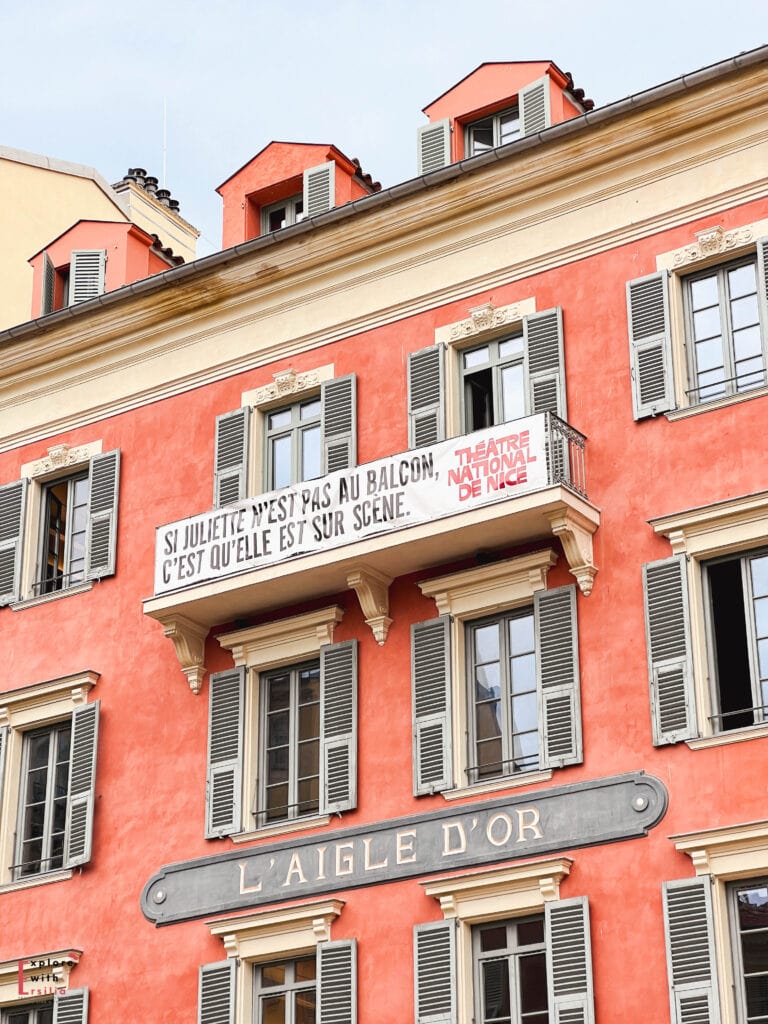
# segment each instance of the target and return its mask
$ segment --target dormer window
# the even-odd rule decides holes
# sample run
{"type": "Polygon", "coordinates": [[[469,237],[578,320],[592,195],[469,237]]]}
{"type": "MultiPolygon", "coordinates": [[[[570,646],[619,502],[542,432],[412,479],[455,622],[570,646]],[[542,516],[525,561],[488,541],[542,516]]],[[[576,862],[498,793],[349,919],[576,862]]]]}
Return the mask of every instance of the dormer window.
{"type": "Polygon", "coordinates": [[[262,233],[270,233],[300,222],[305,218],[303,194],[299,193],[286,199],[262,208],[262,233]]]}
{"type": "Polygon", "coordinates": [[[518,106],[514,106],[495,114],[468,124],[466,130],[466,155],[469,157],[478,155],[491,149],[511,143],[521,136],[522,133],[518,106]]]}

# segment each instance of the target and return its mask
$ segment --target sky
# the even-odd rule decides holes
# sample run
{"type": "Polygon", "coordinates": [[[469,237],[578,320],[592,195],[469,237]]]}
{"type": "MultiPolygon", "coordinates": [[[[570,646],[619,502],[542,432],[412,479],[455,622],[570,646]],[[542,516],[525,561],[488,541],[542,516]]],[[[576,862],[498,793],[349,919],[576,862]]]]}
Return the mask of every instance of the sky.
{"type": "Polygon", "coordinates": [[[302,0],[158,0],[136,4],[86,0],[0,1],[0,144],[95,167],[110,182],[118,181],[130,167],[141,167],[161,179],[165,150],[166,185],[181,204],[181,214],[201,231],[197,255],[208,255],[221,245],[221,202],[214,189],[272,139],[334,144],[387,187],[416,175],[416,128],[426,122],[422,108],[484,61],[552,59],[599,107],[768,42],[768,2],[759,0],[647,0],[632,5],[625,0],[505,0],[328,0],[324,3],[302,0]]]}

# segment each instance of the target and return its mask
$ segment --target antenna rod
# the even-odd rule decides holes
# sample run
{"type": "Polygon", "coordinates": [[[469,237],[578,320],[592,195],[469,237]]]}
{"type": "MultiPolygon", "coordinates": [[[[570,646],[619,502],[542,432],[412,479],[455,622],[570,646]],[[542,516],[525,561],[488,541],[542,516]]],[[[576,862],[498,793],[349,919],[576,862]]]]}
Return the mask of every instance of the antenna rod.
{"type": "Polygon", "coordinates": [[[162,162],[162,188],[166,189],[167,163],[167,97],[164,97],[163,102],[163,139],[162,162]]]}

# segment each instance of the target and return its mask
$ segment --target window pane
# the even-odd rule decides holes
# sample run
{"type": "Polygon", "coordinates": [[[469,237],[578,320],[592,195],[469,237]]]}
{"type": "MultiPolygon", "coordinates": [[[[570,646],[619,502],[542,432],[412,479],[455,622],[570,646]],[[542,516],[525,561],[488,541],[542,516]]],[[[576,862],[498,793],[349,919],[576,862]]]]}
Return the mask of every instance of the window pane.
{"type": "Polygon", "coordinates": [[[480,928],[480,948],[483,952],[506,948],[507,942],[507,929],[505,924],[480,928]]]}
{"type": "Polygon", "coordinates": [[[484,961],[482,965],[482,976],[484,1021],[508,1021],[510,1012],[509,971],[507,959],[499,960],[484,961]]]}
{"type": "Polygon", "coordinates": [[[511,667],[512,679],[510,688],[512,693],[521,693],[530,691],[535,689],[536,685],[536,662],[534,654],[517,657],[512,660],[511,667]]]}
{"type": "Polygon", "coordinates": [[[498,624],[494,623],[479,627],[474,630],[475,656],[476,663],[497,661],[499,657],[499,629],[498,624]]]}
{"type": "Polygon", "coordinates": [[[483,777],[500,774],[503,768],[502,761],[502,748],[500,739],[495,739],[482,742],[477,744],[477,772],[478,776],[483,777]]]}
{"type": "Polygon", "coordinates": [[[754,263],[728,270],[728,282],[731,299],[752,293],[756,293],[756,267],[754,263]]]}
{"type": "Polygon", "coordinates": [[[519,962],[520,1002],[520,1009],[523,1014],[547,1010],[547,991],[545,953],[538,953],[521,956],[519,962]]]}
{"type": "Polygon", "coordinates": [[[291,485],[291,457],[292,439],[290,435],[272,439],[271,444],[272,475],[271,488],[276,489],[291,485]]]}
{"type": "Polygon", "coordinates": [[[301,433],[301,480],[307,480],[314,479],[321,475],[321,434],[320,425],[305,429],[301,433]]]}
{"type": "Polygon", "coordinates": [[[289,739],[289,713],[286,711],[274,713],[270,715],[268,720],[267,741],[269,746],[272,747],[287,744],[289,739]]]}
{"type": "Polygon", "coordinates": [[[267,782],[271,785],[287,782],[289,777],[289,751],[288,747],[278,747],[267,752],[267,782]]]}
{"type": "Polygon", "coordinates": [[[300,705],[319,700],[320,696],[320,670],[318,666],[301,671],[299,681],[299,697],[300,705]]]}
{"type": "Polygon", "coordinates": [[[750,567],[752,587],[753,594],[756,598],[768,595],[768,555],[765,555],[750,559],[750,567]]]}
{"type": "Polygon", "coordinates": [[[745,933],[742,937],[743,965],[745,973],[768,972],[768,932],[765,928],[745,933]]]}
{"type": "Polygon", "coordinates": [[[268,680],[268,705],[269,711],[274,711],[288,708],[289,704],[290,687],[288,674],[283,676],[271,677],[268,680]]]}
{"type": "Polygon", "coordinates": [[[320,715],[319,704],[304,705],[299,710],[299,739],[304,740],[319,736],[319,717],[320,715]]]}
{"type": "Polygon", "coordinates": [[[515,771],[530,771],[538,767],[539,761],[539,739],[537,733],[523,733],[513,737],[513,751],[514,763],[513,767],[515,771]]]}
{"type": "Polygon", "coordinates": [[[516,355],[523,355],[524,351],[524,339],[522,334],[498,342],[498,348],[500,357],[504,359],[516,355]]]}
{"type": "Polygon", "coordinates": [[[519,946],[525,946],[544,942],[544,918],[537,918],[533,920],[524,921],[517,924],[517,942],[519,946]]]}
{"type": "Polygon", "coordinates": [[[302,404],[300,410],[300,419],[303,421],[319,417],[321,413],[321,401],[319,398],[302,404]]]}
{"type": "Polygon", "coordinates": [[[298,959],[295,964],[295,977],[297,982],[315,980],[316,976],[316,958],[315,955],[298,959]]]}
{"type": "Polygon", "coordinates": [[[694,313],[693,318],[694,336],[697,340],[710,338],[719,336],[721,332],[719,307],[711,307],[694,313]]]}
{"type": "Polygon", "coordinates": [[[278,985],[283,985],[285,982],[285,964],[270,964],[265,966],[261,970],[261,983],[262,987],[266,987],[278,985]]]}
{"type": "Polygon", "coordinates": [[[504,145],[512,141],[520,135],[520,122],[517,110],[499,116],[499,139],[500,145],[504,145]]]}
{"type": "Polygon", "coordinates": [[[737,899],[740,930],[744,931],[756,928],[762,928],[768,926],[768,886],[760,886],[738,890],[737,899]]]}
{"type": "Polygon", "coordinates": [[[758,304],[756,295],[750,295],[735,300],[731,302],[731,317],[732,325],[734,330],[754,325],[759,324],[758,304]]]}
{"type": "Polygon", "coordinates": [[[267,793],[267,819],[272,820],[279,818],[283,818],[287,816],[288,801],[289,797],[287,784],[268,788],[267,793]]]}
{"type": "Polygon", "coordinates": [[[523,365],[519,363],[511,366],[504,367],[501,372],[502,380],[502,412],[503,420],[507,421],[523,417],[525,413],[525,394],[523,365]]]}
{"type": "Polygon", "coordinates": [[[484,701],[490,698],[498,698],[501,694],[501,684],[500,665],[497,663],[491,663],[476,668],[476,699],[479,701],[484,701]]]}
{"type": "Polygon", "coordinates": [[[319,741],[315,740],[311,740],[299,745],[299,774],[304,777],[317,774],[319,767],[319,741]]]}
{"type": "Polygon", "coordinates": [[[285,1009],[285,995],[276,995],[264,998],[261,1001],[262,1018],[263,1024],[286,1024],[285,1009]]]}
{"type": "Polygon", "coordinates": [[[281,207],[269,212],[268,217],[268,231],[272,232],[283,228],[287,223],[287,212],[285,207],[281,207]]]}
{"type": "Polygon", "coordinates": [[[718,296],[717,279],[716,274],[708,277],[700,279],[690,282],[690,290],[692,306],[693,309],[699,309],[708,306],[716,306],[718,302],[718,296]]]}
{"type": "Polygon", "coordinates": [[[298,814],[306,814],[316,812],[319,806],[319,780],[317,776],[300,780],[298,788],[298,814]]]}
{"type": "Polygon", "coordinates": [[[296,994],[296,1024],[315,1024],[316,1020],[316,997],[314,992],[301,992],[296,994]]]}
{"type": "Polygon", "coordinates": [[[766,975],[747,977],[745,981],[747,1008],[748,1016],[751,1018],[763,1019],[768,1013],[768,976],[766,975]]]}
{"type": "Polygon", "coordinates": [[[762,350],[759,326],[751,326],[735,331],[733,337],[735,358],[737,362],[749,359],[757,358],[762,364],[762,350]]]}
{"type": "Polygon", "coordinates": [[[283,429],[290,426],[292,421],[292,411],[290,408],[270,414],[269,418],[268,429],[271,431],[277,429],[283,429]]]}
{"type": "Polygon", "coordinates": [[[488,363],[490,358],[490,351],[487,345],[464,353],[463,358],[464,369],[471,368],[488,363]]]}
{"type": "Polygon", "coordinates": [[[512,703],[513,725],[513,731],[517,733],[533,731],[537,732],[537,694],[534,692],[521,696],[515,697],[512,703]]]}
{"type": "Polygon", "coordinates": [[[524,653],[534,651],[535,642],[534,619],[532,614],[518,616],[510,619],[508,628],[510,648],[512,654],[524,653]]]}
{"type": "Polygon", "coordinates": [[[501,735],[501,703],[497,700],[493,700],[476,706],[476,715],[477,727],[476,732],[478,740],[492,739],[501,735]]]}
{"type": "Polygon", "coordinates": [[[41,767],[47,767],[49,755],[50,737],[49,733],[33,735],[29,739],[29,769],[35,769],[41,767]]]}
{"type": "Polygon", "coordinates": [[[709,340],[697,343],[695,347],[696,361],[697,367],[700,372],[722,368],[724,363],[721,337],[717,337],[709,340]]]}
{"type": "Polygon", "coordinates": [[[465,430],[472,431],[486,428],[494,424],[493,395],[493,380],[491,368],[475,373],[465,379],[465,430]]]}
{"type": "Polygon", "coordinates": [[[492,119],[487,119],[486,121],[478,122],[470,128],[470,155],[476,155],[493,148],[493,123],[492,119]]]}

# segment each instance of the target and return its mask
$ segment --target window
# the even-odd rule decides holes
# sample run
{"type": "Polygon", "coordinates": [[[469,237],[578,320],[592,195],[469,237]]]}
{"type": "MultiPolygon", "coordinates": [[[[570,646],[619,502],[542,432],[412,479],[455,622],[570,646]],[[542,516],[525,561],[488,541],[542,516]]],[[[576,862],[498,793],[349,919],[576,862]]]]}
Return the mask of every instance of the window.
{"type": "Polygon", "coordinates": [[[255,1024],[315,1024],[317,1003],[316,996],[316,954],[285,961],[254,966],[256,992],[255,997],[256,1008],[255,1024]]]}
{"type": "Polygon", "coordinates": [[[42,549],[40,558],[41,576],[35,588],[37,592],[46,594],[82,582],[85,577],[85,563],[89,486],[88,474],[79,474],[45,485],[43,489],[43,522],[41,531],[42,549]]]}
{"type": "Polygon", "coordinates": [[[270,233],[300,222],[304,219],[304,198],[302,193],[262,208],[262,233],[270,233]]]}
{"type": "Polygon", "coordinates": [[[266,442],[267,446],[267,490],[273,490],[295,483],[316,478],[321,475],[321,398],[315,398],[286,407],[267,414],[266,442]]]}
{"type": "Polygon", "coordinates": [[[732,926],[735,937],[733,947],[736,998],[739,1021],[744,1023],[764,1021],[768,1015],[768,881],[764,879],[759,881],[734,884],[730,886],[731,912],[732,926]]]}
{"type": "Polygon", "coordinates": [[[474,926],[473,931],[473,956],[475,971],[475,1020],[480,1024],[549,1024],[543,914],[534,917],[495,922],[474,926]]]}
{"type": "Polygon", "coordinates": [[[516,106],[469,124],[466,129],[466,156],[470,157],[507,144],[520,137],[522,133],[519,112],[516,106]]]}
{"type": "Polygon", "coordinates": [[[26,1006],[7,1010],[1,1019],[2,1024],[53,1024],[53,1001],[45,1004],[40,1004],[36,1006],[26,1006]]]}
{"type": "Polygon", "coordinates": [[[19,878],[63,867],[69,784],[71,740],[71,722],[66,722],[46,729],[33,731],[24,735],[23,742],[24,746],[19,807],[20,811],[17,858],[14,871],[19,878]]]}
{"type": "Polygon", "coordinates": [[[461,355],[464,415],[464,431],[469,432],[525,416],[526,412],[526,394],[524,364],[524,338],[521,332],[507,338],[489,342],[484,345],[463,351],[461,355]]]}

